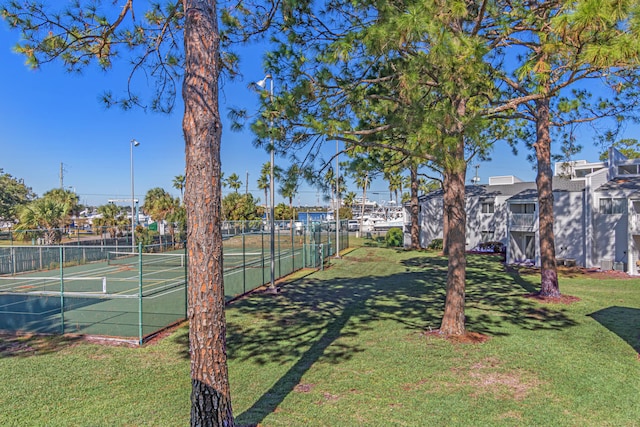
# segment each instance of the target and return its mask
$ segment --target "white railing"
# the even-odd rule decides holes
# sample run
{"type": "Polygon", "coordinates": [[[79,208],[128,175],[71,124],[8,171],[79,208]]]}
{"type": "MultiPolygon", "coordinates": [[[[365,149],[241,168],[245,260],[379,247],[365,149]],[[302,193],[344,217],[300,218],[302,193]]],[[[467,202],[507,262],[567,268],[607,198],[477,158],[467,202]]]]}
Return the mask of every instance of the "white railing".
{"type": "Polygon", "coordinates": [[[640,214],[633,214],[629,216],[629,229],[630,233],[637,234],[640,232],[640,214]]]}
{"type": "Polygon", "coordinates": [[[511,213],[510,218],[510,228],[513,230],[522,230],[524,231],[529,230],[533,230],[536,222],[536,214],[527,214],[511,213]]]}

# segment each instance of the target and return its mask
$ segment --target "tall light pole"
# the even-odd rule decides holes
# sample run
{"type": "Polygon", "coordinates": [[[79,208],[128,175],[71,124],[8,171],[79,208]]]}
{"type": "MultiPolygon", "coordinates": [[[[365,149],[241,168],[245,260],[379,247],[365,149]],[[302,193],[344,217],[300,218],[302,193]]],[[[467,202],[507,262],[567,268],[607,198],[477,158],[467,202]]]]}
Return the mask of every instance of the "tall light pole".
{"type": "MultiPolygon", "coordinates": [[[[274,154],[274,142],[272,133],[270,128],[270,209],[270,284],[267,289],[272,292],[276,292],[275,281],[275,242],[274,227],[275,229],[274,214],[275,211],[274,206],[274,161],[275,163],[274,154]]],[[[266,85],[267,80],[270,80],[270,102],[273,102],[273,98],[274,94],[273,89],[274,84],[272,74],[267,74],[263,79],[257,82],[256,85],[264,89],[266,85]]],[[[270,120],[270,127],[271,129],[272,123],[270,120]]]]}
{"type": "Polygon", "coordinates": [[[335,210],[336,228],[336,249],[335,258],[340,258],[340,221],[339,210],[341,205],[340,200],[340,195],[339,180],[340,176],[339,169],[339,142],[340,141],[336,140],[336,206],[335,210]]]}
{"type": "Polygon", "coordinates": [[[131,232],[132,252],[136,252],[135,237],[135,207],[134,184],[134,174],[133,151],[133,147],[141,144],[137,140],[133,139],[130,142],[130,166],[131,188],[131,232]]]}

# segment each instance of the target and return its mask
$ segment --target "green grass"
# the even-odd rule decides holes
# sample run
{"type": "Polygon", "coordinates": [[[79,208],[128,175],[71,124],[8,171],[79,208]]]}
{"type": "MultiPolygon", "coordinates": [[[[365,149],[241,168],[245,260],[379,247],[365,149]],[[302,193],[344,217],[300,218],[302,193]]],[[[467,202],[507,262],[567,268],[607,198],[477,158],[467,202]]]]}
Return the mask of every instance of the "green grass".
{"type": "MultiPolygon", "coordinates": [[[[443,310],[447,260],[427,252],[414,253],[365,246],[332,261],[330,267],[283,285],[280,295],[255,294],[232,304],[227,311],[229,368],[234,411],[238,425],[285,426],[481,426],[640,426],[640,280],[600,280],[581,275],[560,278],[561,292],[581,299],[572,305],[543,304],[523,296],[536,290],[539,277],[508,274],[494,256],[469,256],[467,276],[467,329],[491,337],[482,344],[456,344],[423,333],[438,327],[443,310]]],[[[188,424],[190,383],[186,327],[182,328],[159,343],[141,348],[110,347],[86,343],[69,338],[0,340],[0,425],[14,426],[111,425],[143,425],[182,426],[188,424]]]]}

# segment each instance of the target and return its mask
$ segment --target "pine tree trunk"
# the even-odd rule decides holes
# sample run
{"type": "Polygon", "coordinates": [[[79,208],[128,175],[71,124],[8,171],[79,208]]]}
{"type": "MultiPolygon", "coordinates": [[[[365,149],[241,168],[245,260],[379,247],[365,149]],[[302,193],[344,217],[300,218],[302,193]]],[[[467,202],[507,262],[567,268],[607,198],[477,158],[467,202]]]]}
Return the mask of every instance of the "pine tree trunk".
{"type": "Polygon", "coordinates": [[[465,231],[466,227],[465,190],[466,162],[464,164],[464,143],[462,135],[456,150],[457,167],[453,170],[445,171],[444,202],[448,224],[446,241],[448,249],[448,268],[445,305],[443,319],[440,328],[440,332],[445,335],[463,335],[465,331],[465,286],[466,274],[465,231]]]}
{"type": "Polygon", "coordinates": [[[442,251],[443,255],[447,256],[449,252],[448,244],[449,222],[449,210],[447,209],[446,198],[446,188],[450,186],[448,173],[443,173],[443,205],[442,203],[443,214],[442,219],[443,217],[442,251]]]}
{"type": "Polygon", "coordinates": [[[536,181],[538,193],[539,217],[539,233],[541,268],[541,283],[540,296],[555,297],[560,296],[557,272],[555,249],[553,200],[551,154],[551,139],[549,129],[550,125],[549,100],[545,98],[536,103],[536,140],[535,146],[537,161],[537,174],[536,181]]]}
{"type": "Polygon", "coordinates": [[[411,249],[416,250],[421,249],[420,240],[420,232],[421,228],[419,220],[419,211],[420,209],[418,197],[418,186],[417,167],[413,165],[410,169],[410,175],[411,181],[410,188],[411,198],[410,203],[411,225],[410,236],[411,234],[411,249]]]}
{"type": "Polygon", "coordinates": [[[183,89],[185,109],[183,125],[186,147],[186,171],[185,204],[187,212],[188,290],[188,309],[191,364],[192,394],[191,426],[234,426],[227,369],[225,304],[223,280],[221,216],[220,148],[221,136],[221,124],[218,108],[218,78],[220,66],[219,41],[215,1],[185,0],[185,28],[184,33],[185,55],[185,75],[183,89]]]}

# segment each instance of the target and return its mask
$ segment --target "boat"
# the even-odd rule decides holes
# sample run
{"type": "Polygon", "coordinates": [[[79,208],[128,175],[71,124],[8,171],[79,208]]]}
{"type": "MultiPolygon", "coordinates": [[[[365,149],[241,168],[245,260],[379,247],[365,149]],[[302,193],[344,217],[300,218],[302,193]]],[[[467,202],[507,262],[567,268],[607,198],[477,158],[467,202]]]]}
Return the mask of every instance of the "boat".
{"type": "Polygon", "coordinates": [[[381,205],[379,207],[368,214],[361,217],[362,221],[362,226],[360,231],[364,232],[379,231],[386,231],[394,227],[400,228],[402,229],[404,225],[404,215],[402,206],[397,206],[395,202],[392,201],[381,205]]]}

